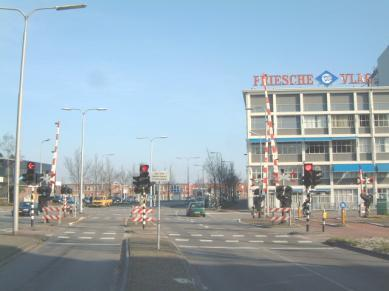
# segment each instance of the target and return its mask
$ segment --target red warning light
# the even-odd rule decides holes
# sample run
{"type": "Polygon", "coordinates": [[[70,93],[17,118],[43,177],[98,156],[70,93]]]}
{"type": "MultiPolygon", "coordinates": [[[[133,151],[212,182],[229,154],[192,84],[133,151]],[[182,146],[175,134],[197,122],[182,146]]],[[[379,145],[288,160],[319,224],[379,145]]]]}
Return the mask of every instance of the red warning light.
{"type": "Polygon", "coordinates": [[[149,165],[144,164],[140,166],[140,173],[147,173],[149,169],[149,165]]]}
{"type": "Polygon", "coordinates": [[[313,164],[311,163],[306,163],[308,164],[304,164],[304,170],[305,172],[309,172],[313,171],[313,164]]]}
{"type": "Polygon", "coordinates": [[[32,170],[34,170],[36,166],[35,163],[31,162],[28,162],[27,165],[27,169],[32,170]]]}

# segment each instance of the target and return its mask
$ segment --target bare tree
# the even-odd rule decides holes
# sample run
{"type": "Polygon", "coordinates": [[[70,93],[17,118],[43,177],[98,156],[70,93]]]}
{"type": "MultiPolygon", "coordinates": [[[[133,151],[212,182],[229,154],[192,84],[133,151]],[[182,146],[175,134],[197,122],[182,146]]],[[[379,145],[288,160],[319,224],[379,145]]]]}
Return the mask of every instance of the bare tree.
{"type": "Polygon", "coordinates": [[[94,188],[94,195],[96,196],[99,188],[102,190],[100,185],[102,185],[104,174],[104,165],[103,161],[100,161],[97,154],[94,157],[93,163],[92,164],[90,173],[91,183],[93,184],[94,188]]]}
{"type": "Polygon", "coordinates": [[[113,167],[111,161],[107,158],[104,165],[104,171],[103,183],[107,185],[108,185],[108,190],[110,197],[112,194],[112,185],[116,177],[115,169],[113,167]]]}
{"type": "Polygon", "coordinates": [[[14,199],[12,198],[11,200],[11,194],[13,191],[13,182],[11,178],[11,174],[14,170],[14,158],[15,144],[16,142],[14,136],[8,133],[5,133],[0,140],[0,149],[2,153],[0,153],[0,157],[4,157],[6,158],[7,180],[7,192],[8,202],[9,202],[14,199]]]}
{"type": "MultiPolygon", "coordinates": [[[[68,175],[72,183],[78,185],[77,193],[80,189],[81,177],[81,164],[80,149],[76,149],[73,155],[73,158],[69,157],[65,157],[65,158],[64,162],[66,170],[68,171],[68,175]]],[[[90,172],[92,164],[88,159],[84,163],[84,171],[83,175],[84,181],[87,180],[90,175],[90,172]]]]}

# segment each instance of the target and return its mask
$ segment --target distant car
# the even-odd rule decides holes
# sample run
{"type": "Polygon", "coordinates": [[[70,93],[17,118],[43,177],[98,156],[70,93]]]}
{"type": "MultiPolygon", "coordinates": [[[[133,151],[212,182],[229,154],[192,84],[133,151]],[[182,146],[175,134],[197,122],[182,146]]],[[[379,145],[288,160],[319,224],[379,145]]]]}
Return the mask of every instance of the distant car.
{"type": "Polygon", "coordinates": [[[122,199],[119,197],[113,197],[112,200],[113,205],[114,204],[118,204],[122,203],[122,199]]]}
{"type": "MultiPolygon", "coordinates": [[[[28,202],[20,202],[19,205],[19,210],[18,212],[20,216],[30,216],[31,214],[31,212],[32,204],[34,209],[34,214],[37,215],[39,214],[39,210],[38,203],[28,202]]],[[[13,217],[13,209],[11,213],[13,217]]]]}
{"type": "Polygon", "coordinates": [[[187,216],[201,216],[205,217],[205,207],[204,202],[200,202],[199,201],[195,202],[190,202],[187,208],[186,213],[187,216]]]}
{"type": "Polygon", "coordinates": [[[55,195],[52,199],[53,204],[54,203],[57,203],[62,204],[63,202],[63,197],[59,195],[55,195]]]}
{"type": "Polygon", "coordinates": [[[83,200],[84,205],[86,206],[90,206],[92,202],[92,197],[85,197],[83,200]]]}

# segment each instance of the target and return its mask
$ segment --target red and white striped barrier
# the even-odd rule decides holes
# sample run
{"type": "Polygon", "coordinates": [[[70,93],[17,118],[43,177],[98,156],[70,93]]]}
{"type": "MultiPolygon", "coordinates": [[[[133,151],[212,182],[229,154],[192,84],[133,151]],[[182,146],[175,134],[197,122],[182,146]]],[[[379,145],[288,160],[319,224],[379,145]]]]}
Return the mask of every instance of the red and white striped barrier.
{"type": "MultiPolygon", "coordinates": [[[[133,222],[143,222],[143,216],[137,216],[133,218],[130,220],[133,222]]],[[[145,220],[147,222],[154,222],[157,220],[153,217],[146,217],[145,220]]]]}
{"type": "Polygon", "coordinates": [[[42,216],[42,220],[46,223],[50,221],[58,221],[58,223],[61,223],[61,219],[63,215],[63,207],[43,207],[42,209],[44,214],[42,216]]]}
{"type": "Polygon", "coordinates": [[[143,214],[143,213],[147,214],[146,215],[154,212],[154,209],[150,209],[149,207],[149,209],[145,209],[145,213],[143,210],[141,207],[140,209],[136,209],[134,212],[134,210],[130,213],[135,214],[143,214]]]}
{"type": "Polygon", "coordinates": [[[269,208],[269,212],[272,213],[273,213],[273,217],[270,219],[272,223],[280,223],[284,222],[289,221],[289,224],[291,224],[291,208],[269,208]],[[276,214],[278,213],[281,212],[281,216],[276,214]]]}

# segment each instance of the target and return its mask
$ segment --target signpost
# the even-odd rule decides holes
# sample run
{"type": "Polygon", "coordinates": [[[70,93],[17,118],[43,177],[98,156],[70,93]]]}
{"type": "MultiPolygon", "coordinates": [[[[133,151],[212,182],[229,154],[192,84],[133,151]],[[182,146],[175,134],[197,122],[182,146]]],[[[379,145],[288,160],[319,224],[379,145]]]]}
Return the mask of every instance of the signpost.
{"type": "Polygon", "coordinates": [[[160,247],[160,223],[161,219],[160,208],[161,193],[160,192],[160,184],[163,183],[168,183],[169,181],[169,173],[166,171],[152,171],[151,174],[150,181],[158,184],[158,212],[157,231],[157,248],[159,251],[160,247]]]}

